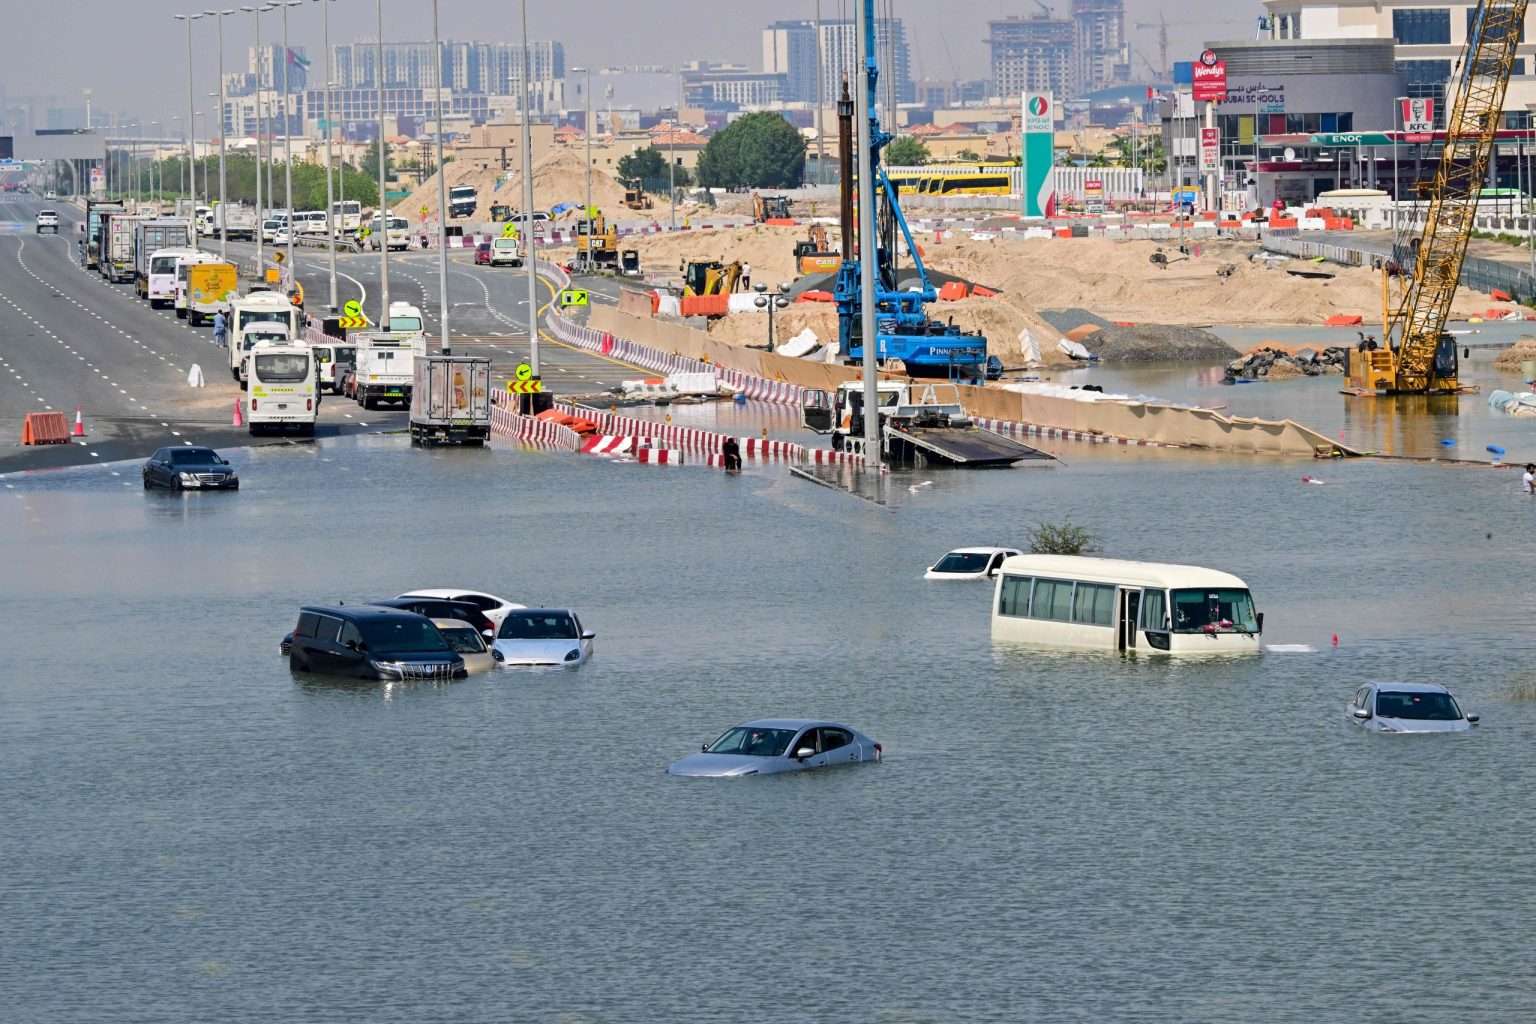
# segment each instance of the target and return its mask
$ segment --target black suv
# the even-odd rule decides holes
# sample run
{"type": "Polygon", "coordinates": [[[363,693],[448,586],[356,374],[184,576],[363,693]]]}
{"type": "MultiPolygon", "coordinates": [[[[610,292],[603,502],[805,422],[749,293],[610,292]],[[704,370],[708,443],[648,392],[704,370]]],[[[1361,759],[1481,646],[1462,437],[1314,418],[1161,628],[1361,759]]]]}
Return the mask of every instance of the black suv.
{"type": "Polygon", "coordinates": [[[463,661],[429,619],[413,612],[374,606],[303,606],[288,651],[291,670],[383,680],[462,678],[466,673],[463,661]]]}
{"type": "Polygon", "coordinates": [[[468,623],[489,640],[495,637],[495,625],[479,606],[468,602],[441,598],[423,597],[402,597],[370,602],[373,606],[398,609],[413,612],[431,619],[457,619],[468,623]]]}

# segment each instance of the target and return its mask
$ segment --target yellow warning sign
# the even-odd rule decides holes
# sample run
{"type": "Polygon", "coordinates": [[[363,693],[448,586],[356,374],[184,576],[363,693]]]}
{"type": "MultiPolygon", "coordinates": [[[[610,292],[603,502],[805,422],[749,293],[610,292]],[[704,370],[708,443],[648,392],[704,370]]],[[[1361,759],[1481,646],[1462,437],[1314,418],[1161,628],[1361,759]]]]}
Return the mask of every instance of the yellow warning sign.
{"type": "Polygon", "coordinates": [[[584,307],[589,305],[589,292],[584,289],[567,288],[560,291],[559,302],[561,308],[584,307]]]}
{"type": "Polygon", "coordinates": [[[509,222],[504,225],[501,234],[501,238],[512,238],[514,239],[518,237],[518,231],[514,223],[509,222]]]}
{"type": "Polygon", "coordinates": [[[364,316],[360,300],[353,299],[348,301],[343,305],[342,310],[343,316],[349,318],[359,318],[364,316]]]}
{"type": "Polygon", "coordinates": [[[337,319],[338,326],[344,329],[360,329],[369,326],[369,321],[366,317],[360,316],[352,317],[344,316],[337,319]]]}
{"type": "Polygon", "coordinates": [[[515,378],[520,381],[524,381],[532,379],[533,374],[531,364],[524,362],[518,365],[515,370],[515,378]]]}
{"type": "Polygon", "coordinates": [[[529,394],[542,393],[543,389],[542,381],[537,379],[529,380],[507,380],[506,385],[506,391],[510,394],[529,394]]]}

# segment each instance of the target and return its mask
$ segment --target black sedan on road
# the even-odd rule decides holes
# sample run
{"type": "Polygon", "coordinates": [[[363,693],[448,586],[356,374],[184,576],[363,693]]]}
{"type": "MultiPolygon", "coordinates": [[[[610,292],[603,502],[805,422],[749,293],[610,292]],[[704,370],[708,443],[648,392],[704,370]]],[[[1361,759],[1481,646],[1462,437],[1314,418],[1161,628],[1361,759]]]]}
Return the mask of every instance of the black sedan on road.
{"type": "Polygon", "coordinates": [[[160,448],[147,460],[142,469],[144,489],[163,487],[175,491],[194,489],[215,489],[238,490],[239,478],[231,464],[210,448],[194,446],[160,448]]]}

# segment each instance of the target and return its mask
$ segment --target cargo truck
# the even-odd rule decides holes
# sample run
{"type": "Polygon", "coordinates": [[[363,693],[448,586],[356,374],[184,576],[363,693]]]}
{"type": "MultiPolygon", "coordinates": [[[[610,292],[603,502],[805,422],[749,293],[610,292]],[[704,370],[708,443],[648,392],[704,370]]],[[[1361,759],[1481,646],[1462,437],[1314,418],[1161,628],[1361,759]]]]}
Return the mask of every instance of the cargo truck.
{"type": "Polygon", "coordinates": [[[455,219],[473,216],[478,205],[478,197],[474,186],[464,185],[450,187],[448,194],[450,217],[455,219]]]}
{"type": "Polygon", "coordinates": [[[179,261],[177,269],[177,316],[184,316],[190,325],[197,326],[210,319],[220,310],[229,311],[232,303],[238,296],[238,269],[232,264],[221,262],[210,254],[201,254],[191,260],[179,261]]]}
{"type": "Polygon", "coordinates": [[[215,238],[227,233],[227,239],[254,241],[258,223],[254,209],[237,204],[220,204],[213,207],[202,217],[200,224],[202,233],[215,238]]]}
{"type": "Polygon", "coordinates": [[[131,282],[134,276],[134,240],[135,226],[142,218],[125,211],[102,211],[101,216],[101,230],[98,254],[98,269],[103,278],[114,283],[131,282]]]}
{"type": "Polygon", "coordinates": [[[135,223],[134,252],[135,269],[134,274],[135,289],[138,296],[150,300],[152,306],[174,300],[174,262],[170,263],[164,272],[168,276],[159,295],[151,296],[150,290],[151,260],[155,253],[167,250],[196,250],[191,220],[179,218],[160,218],[140,221],[135,223]]]}
{"type": "Polygon", "coordinates": [[[414,359],[410,420],[410,431],[413,444],[438,444],[480,446],[488,441],[490,429],[491,362],[485,357],[439,355],[414,359]]]}
{"type": "Polygon", "coordinates": [[[107,202],[89,199],[86,202],[86,217],[82,227],[83,234],[85,267],[89,269],[98,269],[99,260],[103,214],[126,211],[124,205],[118,202],[107,202]]]}
{"type": "Polygon", "coordinates": [[[357,403],[365,409],[372,409],[384,403],[398,403],[408,408],[411,403],[415,377],[414,362],[426,355],[426,336],[419,332],[368,332],[355,335],[355,396],[357,403]]]}

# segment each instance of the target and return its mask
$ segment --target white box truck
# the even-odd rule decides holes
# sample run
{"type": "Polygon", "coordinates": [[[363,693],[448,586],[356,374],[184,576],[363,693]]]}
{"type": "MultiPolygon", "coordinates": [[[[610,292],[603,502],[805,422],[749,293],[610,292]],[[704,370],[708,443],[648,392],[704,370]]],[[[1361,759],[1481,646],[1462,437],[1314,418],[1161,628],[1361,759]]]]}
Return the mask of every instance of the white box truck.
{"type": "Polygon", "coordinates": [[[178,218],[159,218],[135,221],[134,246],[134,277],[136,294],[141,298],[150,299],[152,304],[174,301],[174,260],[165,267],[166,285],[158,298],[150,296],[151,259],[156,253],[169,250],[196,251],[195,240],[191,220],[178,218]]]}
{"type": "Polygon", "coordinates": [[[410,407],[415,376],[414,363],[417,358],[426,358],[426,343],[424,333],[366,332],[352,336],[356,343],[355,396],[357,403],[365,409],[371,409],[383,403],[396,403],[410,407]]]}
{"type": "Polygon", "coordinates": [[[480,446],[488,442],[490,430],[491,361],[483,357],[437,355],[414,360],[414,380],[411,398],[410,431],[414,444],[450,444],[480,446]]]}

